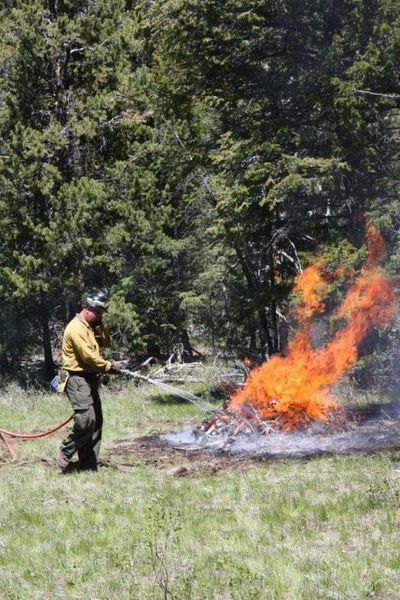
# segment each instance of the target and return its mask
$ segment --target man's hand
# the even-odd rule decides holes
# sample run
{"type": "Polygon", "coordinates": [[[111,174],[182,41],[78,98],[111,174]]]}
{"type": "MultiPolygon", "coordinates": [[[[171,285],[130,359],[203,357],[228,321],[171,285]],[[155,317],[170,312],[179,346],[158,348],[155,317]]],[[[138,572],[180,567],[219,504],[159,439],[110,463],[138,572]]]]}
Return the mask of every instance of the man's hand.
{"type": "Polygon", "coordinates": [[[112,362],[111,365],[111,367],[108,372],[110,374],[121,374],[121,368],[114,362],[112,362]]]}

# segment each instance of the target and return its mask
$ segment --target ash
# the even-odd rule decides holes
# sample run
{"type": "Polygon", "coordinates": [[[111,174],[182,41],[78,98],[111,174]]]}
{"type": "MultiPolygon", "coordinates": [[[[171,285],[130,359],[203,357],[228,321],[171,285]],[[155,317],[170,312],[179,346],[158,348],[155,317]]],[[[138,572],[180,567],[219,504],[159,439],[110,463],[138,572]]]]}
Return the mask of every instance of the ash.
{"type": "Polygon", "coordinates": [[[201,450],[217,453],[224,453],[236,456],[248,456],[261,459],[292,458],[303,458],[326,454],[348,454],[358,452],[372,452],[384,449],[400,449],[400,401],[391,403],[370,405],[363,407],[350,407],[346,409],[339,420],[325,423],[315,421],[303,429],[286,432],[280,431],[265,422],[262,430],[258,430],[251,424],[247,426],[245,421],[230,421],[228,426],[222,428],[220,420],[227,412],[217,413],[207,430],[210,419],[196,429],[185,429],[160,435],[153,439],[152,443],[184,450],[201,450]]]}

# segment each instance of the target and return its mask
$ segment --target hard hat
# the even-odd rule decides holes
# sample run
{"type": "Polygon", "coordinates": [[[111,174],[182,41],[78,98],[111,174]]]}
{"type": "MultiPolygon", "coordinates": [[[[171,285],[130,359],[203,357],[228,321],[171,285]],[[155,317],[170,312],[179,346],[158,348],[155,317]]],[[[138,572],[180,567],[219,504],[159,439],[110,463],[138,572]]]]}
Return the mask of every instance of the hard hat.
{"type": "Polygon", "coordinates": [[[105,291],[99,290],[94,290],[87,294],[84,300],[84,305],[90,308],[99,308],[106,311],[109,305],[107,295],[105,291]]]}

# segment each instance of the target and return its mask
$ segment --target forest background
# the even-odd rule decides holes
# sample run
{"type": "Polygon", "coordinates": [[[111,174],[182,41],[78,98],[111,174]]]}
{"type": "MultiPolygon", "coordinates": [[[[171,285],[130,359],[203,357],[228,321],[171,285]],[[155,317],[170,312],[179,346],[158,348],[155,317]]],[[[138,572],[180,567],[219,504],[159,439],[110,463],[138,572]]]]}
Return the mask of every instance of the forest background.
{"type": "MultiPolygon", "coordinates": [[[[385,236],[388,251],[385,268],[391,276],[398,276],[400,212],[398,198],[400,122],[400,16],[396,0],[88,0],[3,0],[0,12],[0,366],[2,373],[15,372],[23,359],[42,349],[46,377],[51,378],[62,329],[76,311],[85,288],[102,287],[110,291],[112,301],[106,321],[121,352],[158,356],[169,354],[174,343],[182,342],[190,357],[194,349],[264,358],[283,350],[291,330],[291,289],[295,275],[320,254],[327,270],[344,267],[341,279],[331,285],[327,307],[331,310],[349,283],[349,272],[359,269],[365,253],[363,218],[370,218],[385,236]]],[[[392,387],[399,373],[398,319],[384,331],[372,331],[360,350],[362,358],[352,375],[357,383],[392,387]]]]}

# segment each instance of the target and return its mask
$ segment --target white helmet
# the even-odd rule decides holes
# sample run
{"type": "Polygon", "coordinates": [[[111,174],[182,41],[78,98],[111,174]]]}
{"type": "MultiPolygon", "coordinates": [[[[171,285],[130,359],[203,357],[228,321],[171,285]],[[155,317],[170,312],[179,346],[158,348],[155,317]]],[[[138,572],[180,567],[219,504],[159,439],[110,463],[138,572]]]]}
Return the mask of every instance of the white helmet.
{"type": "Polygon", "coordinates": [[[105,291],[99,290],[94,290],[85,297],[84,302],[84,306],[91,308],[99,308],[106,311],[109,305],[107,295],[105,291]]]}

